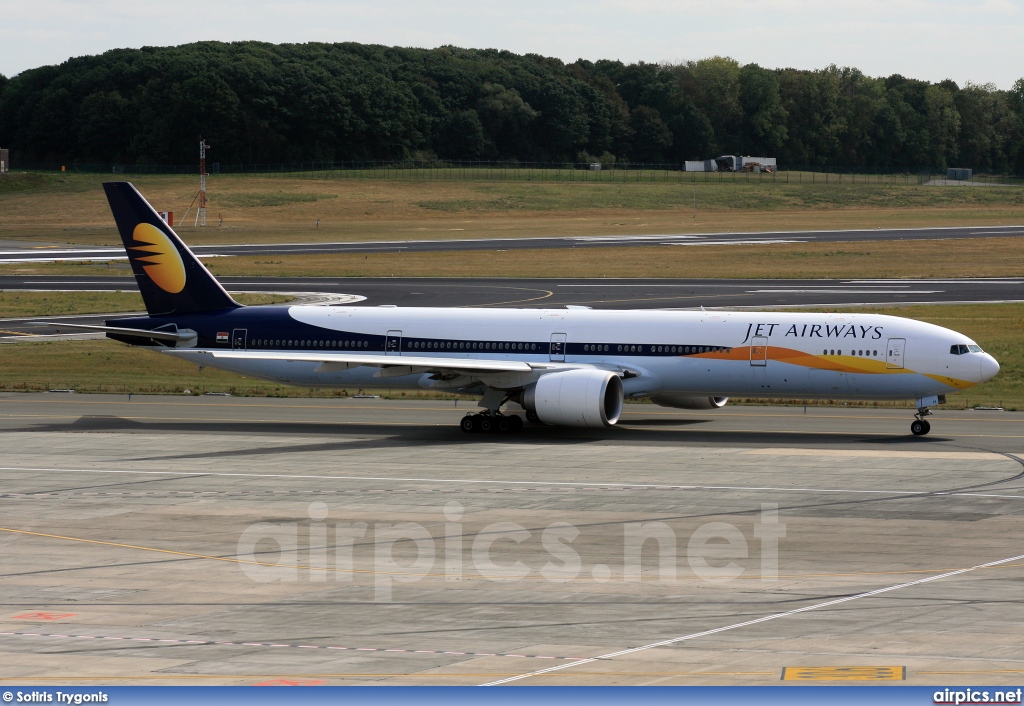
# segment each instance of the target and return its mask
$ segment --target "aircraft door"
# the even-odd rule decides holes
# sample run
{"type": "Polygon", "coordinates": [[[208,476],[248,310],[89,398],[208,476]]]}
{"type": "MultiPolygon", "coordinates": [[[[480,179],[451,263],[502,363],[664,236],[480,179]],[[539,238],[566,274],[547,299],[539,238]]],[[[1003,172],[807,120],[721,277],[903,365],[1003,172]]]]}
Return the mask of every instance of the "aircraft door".
{"type": "Polygon", "coordinates": [[[886,367],[890,369],[904,369],[904,358],[906,339],[898,338],[888,339],[887,346],[886,367]]]}
{"type": "Polygon", "coordinates": [[[233,329],[232,336],[232,349],[239,350],[246,350],[246,345],[247,329],[233,329]]]}
{"type": "Polygon", "coordinates": [[[753,366],[766,366],[768,354],[768,341],[767,337],[762,337],[756,336],[751,339],[750,354],[750,364],[753,366]]]}
{"type": "Polygon", "coordinates": [[[402,331],[398,330],[392,330],[387,332],[385,343],[385,355],[401,355],[401,349],[402,331]]]}
{"type": "Polygon", "coordinates": [[[555,333],[551,335],[549,351],[549,359],[553,362],[565,362],[565,354],[567,334],[561,333],[555,333]]]}

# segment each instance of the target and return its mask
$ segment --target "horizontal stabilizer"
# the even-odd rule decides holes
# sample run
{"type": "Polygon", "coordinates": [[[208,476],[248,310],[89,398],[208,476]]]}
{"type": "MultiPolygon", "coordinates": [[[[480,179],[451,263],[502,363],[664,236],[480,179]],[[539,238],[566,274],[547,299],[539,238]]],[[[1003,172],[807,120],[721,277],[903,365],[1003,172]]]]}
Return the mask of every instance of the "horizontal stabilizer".
{"type": "Polygon", "coordinates": [[[33,325],[43,326],[53,328],[59,331],[63,329],[110,333],[129,336],[135,336],[168,341],[183,342],[197,339],[197,334],[193,331],[174,332],[170,331],[158,331],[121,327],[62,323],[42,321],[29,322],[33,325]]]}

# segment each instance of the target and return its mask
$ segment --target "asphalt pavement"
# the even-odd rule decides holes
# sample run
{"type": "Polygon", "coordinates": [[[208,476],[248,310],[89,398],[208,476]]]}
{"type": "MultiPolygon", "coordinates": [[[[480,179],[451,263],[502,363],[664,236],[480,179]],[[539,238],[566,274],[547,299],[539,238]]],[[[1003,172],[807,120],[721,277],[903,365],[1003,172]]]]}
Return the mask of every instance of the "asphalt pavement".
{"type": "MultiPolygon", "coordinates": [[[[261,255],[300,255],[346,253],[416,252],[448,252],[494,250],[597,248],[616,247],[664,247],[829,242],[842,242],[961,239],[1024,236],[1024,226],[979,226],[971,227],[755,232],[550,237],[495,239],[417,240],[320,243],[243,244],[231,245],[190,245],[193,252],[201,257],[261,255]]],[[[17,248],[8,240],[0,250],[0,262],[104,261],[127,259],[122,247],[57,247],[32,243],[17,248]]]]}
{"type": "Polygon", "coordinates": [[[457,426],[469,403],[438,401],[0,393],[3,600],[0,606],[0,677],[12,683],[227,684],[771,685],[787,681],[821,684],[974,684],[1019,686],[1024,663],[1020,600],[1024,533],[1021,413],[939,410],[928,438],[909,435],[910,410],[730,406],[716,411],[681,411],[631,403],[617,428],[584,430],[530,425],[519,435],[466,435],[457,426]]]}

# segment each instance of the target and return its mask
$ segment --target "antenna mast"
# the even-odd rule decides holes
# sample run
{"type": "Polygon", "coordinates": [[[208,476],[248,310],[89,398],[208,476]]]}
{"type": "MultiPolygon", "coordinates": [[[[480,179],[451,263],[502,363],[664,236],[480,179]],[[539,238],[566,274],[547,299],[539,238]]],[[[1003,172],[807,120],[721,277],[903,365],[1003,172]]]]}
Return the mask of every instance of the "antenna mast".
{"type": "Polygon", "coordinates": [[[207,203],[206,190],[206,180],[207,174],[205,164],[205,156],[208,146],[201,137],[199,144],[200,156],[200,187],[198,195],[198,205],[196,219],[196,225],[206,227],[206,207],[207,203]]]}

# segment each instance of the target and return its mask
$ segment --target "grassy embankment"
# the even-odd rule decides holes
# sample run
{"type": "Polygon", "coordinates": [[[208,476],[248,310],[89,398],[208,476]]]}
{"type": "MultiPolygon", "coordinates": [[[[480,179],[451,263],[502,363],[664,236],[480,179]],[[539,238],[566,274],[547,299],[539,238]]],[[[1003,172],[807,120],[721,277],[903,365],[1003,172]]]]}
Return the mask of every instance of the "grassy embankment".
{"type": "MultiPolygon", "coordinates": [[[[211,176],[210,223],[224,213],[224,227],[177,227],[189,243],[399,239],[430,239],[851,228],[1013,224],[1024,222],[1024,189],[1016,187],[943,187],[890,184],[783,183],[753,180],[682,184],[671,182],[563,182],[362,180],[211,176]],[[693,220],[692,195],[696,188],[699,217],[693,220]]],[[[654,277],[931,277],[1018,275],[1023,269],[1024,246],[1018,238],[982,238],[970,241],[788,244],[716,247],[624,248],[535,252],[531,251],[216,258],[207,262],[220,275],[348,276],[503,276],[654,277]]],[[[116,246],[118,240],[99,185],[107,175],[14,175],[0,179],[0,239],[116,246]]],[[[181,176],[143,176],[132,178],[159,208],[175,208],[179,218],[194,194],[194,178],[181,176]]],[[[0,274],[129,275],[124,263],[0,264],[0,274]]]]}
{"type": "MultiPolygon", "coordinates": [[[[798,183],[733,175],[737,180],[683,183],[674,180],[609,182],[365,179],[319,179],[217,174],[209,178],[208,228],[179,225],[179,231],[189,243],[225,243],[298,241],[427,239],[706,232],[1015,224],[1024,222],[1024,187],[945,187],[895,183],[838,183],[798,183]],[[217,227],[218,215],[225,217],[223,226],[217,227]]],[[[119,244],[100,184],[111,175],[10,174],[0,179],[0,239],[93,245],[119,244]]],[[[198,187],[194,176],[128,176],[157,208],[172,210],[180,222],[198,187]]]]}
{"type": "MultiPolygon", "coordinates": [[[[28,343],[0,346],[0,391],[26,391],[69,388],[84,392],[181,393],[186,389],[195,394],[211,391],[257,396],[333,397],[345,394],[342,390],[309,390],[249,379],[208,368],[200,370],[194,365],[155,352],[110,341],[28,343]]],[[[876,312],[911,317],[951,328],[972,337],[1000,361],[1002,369],[998,377],[982,386],[949,397],[949,408],[982,405],[997,405],[1012,409],[1024,409],[1024,348],[1019,344],[1024,337],[1024,304],[994,304],[990,305],[929,306],[869,309],[876,312]]],[[[411,391],[382,393],[394,397],[447,397],[440,393],[411,391]]]]}

